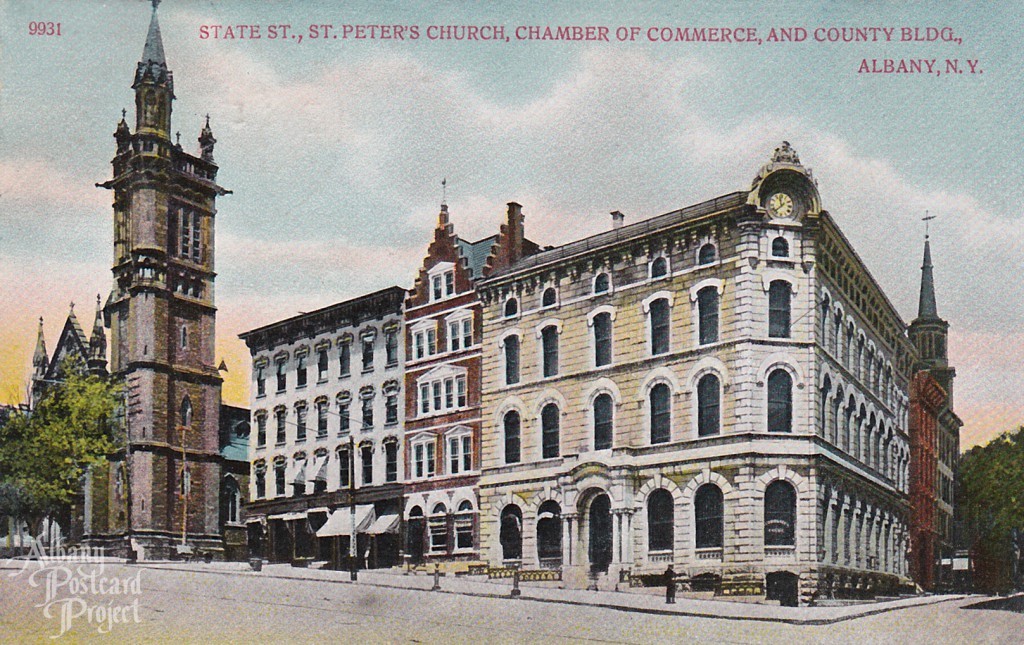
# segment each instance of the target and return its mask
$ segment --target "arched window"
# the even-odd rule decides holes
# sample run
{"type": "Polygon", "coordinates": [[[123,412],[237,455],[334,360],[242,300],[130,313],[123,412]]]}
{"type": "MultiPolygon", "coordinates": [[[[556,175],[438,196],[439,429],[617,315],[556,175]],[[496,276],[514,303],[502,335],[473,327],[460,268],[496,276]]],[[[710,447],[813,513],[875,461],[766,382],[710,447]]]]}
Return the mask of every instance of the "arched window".
{"type": "Polygon", "coordinates": [[[768,432],[792,432],[792,378],[786,370],[776,369],[769,375],[767,383],[768,397],[768,432]]]}
{"type": "Polygon", "coordinates": [[[671,425],[670,392],[668,385],[664,383],[658,383],[650,389],[649,397],[651,440],[652,444],[668,442],[671,437],[671,425]]]}
{"type": "Polygon", "coordinates": [[[542,433],[542,459],[555,458],[559,456],[560,449],[559,424],[559,409],[557,405],[553,403],[549,403],[543,407],[541,415],[542,433]]]}
{"type": "Polygon", "coordinates": [[[773,257],[785,258],[789,257],[789,244],[786,238],[780,236],[773,239],[771,252],[773,257]]]}
{"type": "Polygon", "coordinates": [[[505,302],[504,309],[504,317],[512,317],[518,314],[518,302],[516,298],[510,298],[505,302]]]}
{"type": "Polygon", "coordinates": [[[669,331],[670,321],[668,300],[665,298],[660,298],[650,303],[649,316],[650,316],[651,350],[652,355],[657,355],[665,353],[669,351],[669,331]]]}
{"type": "Polygon", "coordinates": [[[709,373],[703,376],[698,382],[697,390],[698,400],[698,436],[718,435],[720,429],[720,382],[718,376],[709,373]]]}
{"type": "Polygon", "coordinates": [[[182,400],[180,408],[180,414],[179,419],[182,426],[189,427],[192,425],[193,411],[192,405],[189,396],[185,395],[182,400]]]}
{"type": "Polygon", "coordinates": [[[652,261],[650,271],[650,277],[653,279],[659,278],[668,274],[668,263],[666,258],[662,256],[658,256],[652,261]]]}
{"type": "Polygon", "coordinates": [[[442,503],[437,503],[428,519],[429,543],[431,553],[444,552],[448,551],[448,530],[447,507],[442,503]]]}
{"type": "Polygon", "coordinates": [[[719,296],[717,288],[713,286],[706,286],[697,293],[699,326],[699,344],[715,343],[718,339],[719,307],[719,296]]]}
{"type": "Polygon", "coordinates": [[[520,379],[520,344],[519,337],[515,335],[510,335],[505,338],[503,344],[505,363],[505,381],[507,385],[511,385],[519,383],[520,379]]]}
{"type": "Polygon", "coordinates": [[[707,483],[697,489],[694,499],[695,525],[695,545],[697,549],[712,548],[722,548],[724,531],[723,498],[722,492],[716,485],[707,483]]]}
{"type": "Polygon", "coordinates": [[[506,412],[503,419],[504,441],[504,455],[506,464],[518,463],[520,461],[521,431],[521,421],[519,413],[514,410],[506,412]]]}
{"type": "Polygon", "coordinates": [[[234,477],[228,476],[223,479],[223,503],[224,513],[223,522],[234,523],[239,522],[240,492],[239,487],[234,477]]]}
{"type": "Polygon", "coordinates": [[[594,400],[593,406],[594,424],[594,449],[597,450],[611,449],[613,440],[613,402],[611,396],[605,392],[597,396],[594,400]]]}
{"type": "Polygon", "coordinates": [[[550,325],[542,329],[541,333],[542,339],[542,348],[543,376],[548,377],[557,375],[559,368],[558,335],[558,328],[554,325],[550,325]]]}
{"type": "Polygon", "coordinates": [[[672,495],[665,489],[657,489],[648,496],[647,510],[648,532],[648,548],[650,552],[661,551],[671,551],[673,547],[674,527],[674,511],[672,495]]]}
{"type": "Polygon", "coordinates": [[[702,265],[714,262],[716,258],[716,250],[713,244],[707,243],[700,248],[698,255],[698,264],[702,265]]]}
{"type": "Polygon", "coordinates": [[[609,365],[612,361],[612,323],[611,314],[607,312],[597,314],[593,318],[594,347],[595,355],[595,366],[598,367],[609,365]]]}
{"type": "Polygon", "coordinates": [[[556,305],[557,295],[556,290],[552,287],[547,287],[549,288],[545,289],[542,295],[542,307],[547,307],[556,305]]]}
{"type": "Polygon", "coordinates": [[[782,480],[776,480],[769,485],[765,491],[764,508],[764,541],[766,546],[795,546],[796,492],[791,484],[782,480]]]}
{"type": "Polygon", "coordinates": [[[595,277],[593,285],[593,292],[596,294],[608,293],[610,286],[610,279],[608,274],[602,272],[595,277]]]}
{"type": "Polygon", "coordinates": [[[499,540],[502,548],[502,560],[520,560],[522,556],[522,513],[518,506],[513,504],[507,506],[502,510],[500,524],[499,540]]]}
{"type": "Polygon", "coordinates": [[[788,338],[790,334],[790,319],[791,285],[783,280],[775,280],[770,283],[769,292],[769,336],[777,338],[788,338]]]}
{"type": "Polygon", "coordinates": [[[828,419],[828,399],[831,389],[831,381],[827,374],[823,381],[819,394],[819,417],[818,421],[819,429],[818,431],[820,436],[827,437],[828,419]]]}
{"type": "Polygon", "coordinates": [[[560,505],[551,499],[541,504],[538,510],[537,533],[537,547],[538,559],[542,567],[549,568],[556,568],[562,565],[562,529],[560,515],[560,505]]]}
{"type": "Polygon", "coordinates": [[[474,511],[472,503],[467,500],[463,500],[459,505],[457,513],[454,518],[455,536],[456,542],[455,547],[458,549],[471,549],[473,545],[474,521],[474,511]]]}

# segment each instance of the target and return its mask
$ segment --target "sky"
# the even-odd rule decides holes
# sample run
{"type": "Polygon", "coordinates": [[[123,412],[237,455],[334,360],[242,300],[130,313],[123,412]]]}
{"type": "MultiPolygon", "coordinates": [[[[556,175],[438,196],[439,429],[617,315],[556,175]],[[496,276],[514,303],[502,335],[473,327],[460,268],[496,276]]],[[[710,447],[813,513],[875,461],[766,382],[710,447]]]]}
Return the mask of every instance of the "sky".
{"type": "MultiPolygon", "coordinates": [[[[164,0],[158,11],[167,61],[176,81],[173,126],[192,153],[206,114],[216,137],[220,184],[234,192],[218,199],[216,253],[217,359],[226,361],[225,402],[248,405],[249,358],[239,332],[392,285],[410,287],[430,241],[446,179],[446,200],[458,235],[474,239],[495,233],[510,200],[523,204],[528,236],[542,244],[560,244],[610,228],[609,211],[621,210],[629,223],[745,188],[782,139],[790,142],[817,179],[822,201],[906,321],[916,316],[925,212],[929,212],[939,314],[950,322],[949,360],[956,369],[955,409],[964,422],[961,445],[968,448],[1024,423],[1024,285],[1021,260],[1024,169],[1018,148],[1023,139],[1021,24],[1014,3],[773,2],[762,7],[746,2],[345,2],[164,0]],[[519,40],[529,27],[606,26],[608,41],[519,40]],[[670,36],[685,28],[725,28],[761,39],[753,42],[652,42],[649,34],[670,36]],[[503,26],[507,41],[432,40],[430,26],[503,26]],[[405,39],[347,38],[343,25],[401,25],[405,39]],[[201,38],[215,26],[260,25],[260,39],[201,38]],[[931,61],[936,73],[867,73],[888,61],[931,61]],[[878,37],[878,41],[828,42],[842,32],[878,37]],[[310,25],[328,25],[336,38],[310,39],[310,25]],[[286,25],[297,38],[269,38],[270,25],[286,25]],[[964,74],[947,73],[947,60],[958,60],[964,74]]],[[[51,351],[72,303],[88,334],[98,293],[105,299],[111,287],[111,193],[93,186],[110,178],[115,126],[125,107],[133,124],[133,78],[153,9],[144,0],[0,0],[0,403],[23,400],[40,315],[51,351]],[[39,22],[60,23],[60,35],[32,35],[39,22]]]]}

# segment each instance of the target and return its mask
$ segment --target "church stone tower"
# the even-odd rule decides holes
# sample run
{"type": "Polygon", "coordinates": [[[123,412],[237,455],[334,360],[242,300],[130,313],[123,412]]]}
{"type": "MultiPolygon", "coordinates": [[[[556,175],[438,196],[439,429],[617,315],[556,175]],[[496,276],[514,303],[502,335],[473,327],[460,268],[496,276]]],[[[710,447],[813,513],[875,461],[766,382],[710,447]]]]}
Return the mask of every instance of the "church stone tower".
{"type": "Polygon", "coordinates": [[[117,146],[112,179],[100,186],[113,190],[114,250],[112,291],[103,311],[111,336],[110,371],[126,385],[128,447],[123,458],[93,472],[86,507],[86,539],[116,552],[133,546],[145,557],[165,557],[182,548],[220,550],[218,500],[221,465],[218,448],[218,428],[222,380],[215,366],[214,241],[215,198],[227,192],[216,184],[217,167],[213,159],[214,140],[208,118],[199,138],[200,156],[189,155],[171,136],[173,77],[166,63],[157,14],[158,0],[154,0],[150,27],[134,80],[136,118],[134,134],[123,117],[114,134],[117,146]]]}

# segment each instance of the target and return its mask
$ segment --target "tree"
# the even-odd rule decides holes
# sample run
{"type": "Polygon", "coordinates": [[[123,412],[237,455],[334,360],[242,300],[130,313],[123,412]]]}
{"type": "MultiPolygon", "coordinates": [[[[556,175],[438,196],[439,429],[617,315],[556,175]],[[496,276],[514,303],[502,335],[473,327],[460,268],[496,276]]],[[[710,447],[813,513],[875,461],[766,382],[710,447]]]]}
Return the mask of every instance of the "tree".
{"type": "Polygon", "coordinates": [[[975,563],[974,583],[976,589],[991,592],[1004,592],[1019,584],[1019,580],[1013,580],[1014,560],[1012,536],[1024,528],[1024,451],[1024,426],[1013,432],[1005,432],[985,445],[972,448],[961,457],[959,473],[959,504],[965,535],[975,563]]]}
{"type": "Polygon", "coordinates": [[[80,360],[68,359],[62,366],[63,381],[51,385],[34,410],[14,412],[0,428],[0,513],[27,520],[34,532],[43,518],[47,516],[65,518],[76,495],[81,492],[81,484],[88,468],[103,462],[123,445],[116,421],[120,400],[120,386],[111,380],[86,373],[80,360]]]}

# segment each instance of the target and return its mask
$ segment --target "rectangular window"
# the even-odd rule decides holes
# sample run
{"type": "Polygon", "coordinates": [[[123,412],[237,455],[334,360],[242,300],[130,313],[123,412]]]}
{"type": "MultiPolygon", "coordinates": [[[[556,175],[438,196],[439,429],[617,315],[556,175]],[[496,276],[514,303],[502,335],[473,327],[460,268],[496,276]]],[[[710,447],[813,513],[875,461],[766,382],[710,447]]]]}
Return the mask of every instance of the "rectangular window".
{"type": "Polygon", "coordinates": [[[414,472],[414,476],[417,478],[421,478],[425,477],[425,444],[419,444],[414,446],[413,450],[414,472]]]}
{"type": "Polygon", "coordinates": [[[426,476],[431,478],[435,473],[435,444],[432,442],[425,445],[425,460],[426,476]]]}
{"type": "Polygon", "coordinates": [[[398,421],[398,394],[388,394],[385,399],[386,411],[385,424],[396,424],[398,421]]]}
{"type": "Polygon", "coordinates": [[[441,396],[442,384],[440,381],[432,382],[433,402],[433,407],[434,411],[442,409],[442,398],[441,396]]]}
{"type": "Polygon", "coordinates": [[[337,455],[339,467],[339,487],[344,488],[351,486],[351,451],[347,448],[338,449],[337,455]]]}
{"type": "Polygon", "coordinates": [[[456,517],[455,523],[456,535],[456,548],[461,549],[471,549],[473,545],[473,516],[468,513],[456,517]]]}
{"type": "Polygon", "coordinates": [[[277,385],[277,391],[281,392],[285,391],[287,383],[286,363],[283,361],[277,363],[277,371],[276,375],[277,385]]]}
{"type": "Polygon", "coordinates": [[[321,401],[317,403],[317,432],[318,438],[325,438],[328,433],[328,420],[327,401],[321,401]]]}
{"type": "Polygon", "coordinates": [[[198,264],[201,260],[201,220],[198,213],[193,213],[192,220],[192,260],[198,264]]]}
{"type": "Polygon", "coordinates": [[[285,463],[275,464],[275,488],[277,497],[285,495],[286,484],[285,471],[285,463]]]}
{"type": "Polygon", "coordinates": [[[363,431],[372,428],[374,420],[373,409],[373,398],[364,398],[362,401],[362,421],[363,431]]]}
{"type": "Polygon", "coordinates": [[[467,404],[466,377],[464,376],[458,376],[456,379],[456,403],[458,407],[465,407],[467,404]]]}
{"type": "Polygon", "coordinates": [[[449,271],[444,273],[445,287],[445,295],[449,296],[453,295],[455,291],[454,282],[454,271],[449,271]]]}
{"type": "Polygon", "coordinates": [[[431,517],[428,522],[429,526],[430,540],[430,548],[431,552],[443,552],[447,550],[447,516],[441,516],[437,517],[431,517]]]}
{"type": "Polygon", "coordinates": [[[301,388],[307,386],[307,376],[306,355],[300,355],[297,360],[297,387],[301,388]]]}
{"type": "Polygon", "coordinates": [[[559,367],[558,342],[558,330],[553,324],[542,330],[543,375],[543,377],[548,377],[557,375],[559,367]]]}
{"type": "Polygon", "coordinates": [[[659,299],[650,303],[651,347],[651,351],[653,355],[657,355],[669,352],[669,308],[667,299],[659,299]]]}
{"type": "Polygon", "coordinates": [[[393,329],[385,332],[386,366],[390,367],[398,364],[398,331],[393,329]]]}
{"type": "Polygon", "coordinates": [[[362,367],[363,371],[369,371],[373,369],[374,365],[374,340],[371,336],[370,338],[364,338],[362,342],[362,367]]]}
{"type": "Polygon", "coordinates": [[[420,385],[420,414],[428,414],[430,411],[430,385],[425,383],[420,385]]]}
{"type": "MultiPolygon", "coordinates": [[[[791,285],[787,281],[777,280],[771,282],[769,290],[769,336],[775,338],[788,338],[790,334],[791,285]]],[[[837,330],[837,336],[841,333],[837,330]]]]}
{"type": "Polygon", "coordinates": [[[706,344],[718,341],[719,311],[719,298],[717,288],[713,286],[702,288],[698,293],[699,343],[706,344]]]}
{"type": "Polygon", "coordinates": [[[448,324],[448,329],[449,351],[458,351],[461,347],[460,323],[456,321],[448,324]]]}
{"type": "Polygon", "coordinates": [[[322,381],[326,380],[328,376],[329,358],[326,350],[320,350],[318,353],[317,370],[318,368],[318,381],[322,381]]]}
{"type": "Polygon", "coordinates": [[[432,276],[431,285],[432,283],[432,300],[439,300],[443,297],[442,286],[442,278],[440,275],[432,276]]]}
{"type": "Polygon", "coordinates": [[[339,365],[340,369],[339,376],[344,377],[350,375],[351,367],[351,346],[349,342],[344,342],[340,345],[339,352],[339,365]]]}
{"type": "Polygon", "coordinates": [[[347,434],[350,429],[350,405],[347,403],[338,403],[338,412],[340,421],[339,426],[339,435],[347,434]]]}
{"type": "Polygon", "coordinates": [[[306,427],[307,413],[305,405],[296,408],[296,442],[304,442],[306,438],[306,427]]]}
{"type": "Polygon", "coordinates": [[[286,441],[286,410],[278,410],[276,413],[276,441],[277,445],[283,445],[286,441]]]}
{"type": "Polygon", "coordinates": [[[371,446],[365,446],[361,448],[362,474],[362,483],[365,485],[370,485],[373,481],[373,450],[371,446]]]}
{"type": "Polygon", "coordinates": [[[507,385],[511,385],[519,383],[520,377],[520,349],[518,336],[508,336],[504,342],[505,368],[505,381],[507,385]]]}
{"type": "Polygon", "coordinates": [[[449,474],[458,474],[461,470],[461,446],[460,437],[449,438],[448,454],[449,462],[449,474]]]}
{"type": "Polygon", "coordinates": [[[398,478],[398,443],[395,441],[390,441],[385,444],[385,457],[386,459],[385,482],[395,482],[398,478]]]}
{"type": "Polygon", "coordinates": [[[595,366],[599,367],[609,365],[612,361],[612,334],[611,315],[608,313],[602,313],[597,315],[593,318],[595,357],[595,366]]]}
{"type": "Polygon", "coordinates": [[[428,355],[433,355],[437,353],[437,345],[436,330],[432,329],[428,329],[426,333],[427,345],[427,349],[428,355]]]}
{"type": "Polygon", "coordinates": [[[257,368],[256,380],[257,386],[257,396],[262,397],[266,395],[266,379],[265,368],[261,366],[257,368]]]}
{"type": "Polygon", "coordinates": [[[454,380],[450,378],[444,380],[444,388],[445,392],[444,401],[444,405],[446,409],[454,408],[454,380]]]}
{"type": "Polygon", "coordinates": [[[256,476],[256,482],[255,486],[256,490],[256,497],[261,499],[265,497],[266,491],[266,477],[264,471],[257,471],[256,476]]]}
{"type": "Polygon", "coordinates": [[[258,430],[257,437],[257,446],[262,447],[266,445],[267,421],[265,414],[260,414],[257,418],[257,426],[258,430]]]}
{"type": "Polygon", "coordinates": [[[462,335],[463,337],[462,342],[463,348],[467,348],[473,346],[472,333],[472,320],[468,318],[462,321],[462,335]]]}
{"type": "Polygon", "coordinates": [[[414,355],[415,359],[421,359],[426,356],[425,347],[425,332],[419,332],[414,335],[414,348],[415,346],[414,355]]]}

